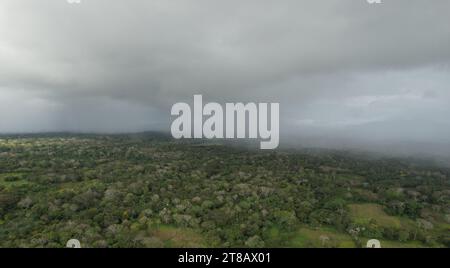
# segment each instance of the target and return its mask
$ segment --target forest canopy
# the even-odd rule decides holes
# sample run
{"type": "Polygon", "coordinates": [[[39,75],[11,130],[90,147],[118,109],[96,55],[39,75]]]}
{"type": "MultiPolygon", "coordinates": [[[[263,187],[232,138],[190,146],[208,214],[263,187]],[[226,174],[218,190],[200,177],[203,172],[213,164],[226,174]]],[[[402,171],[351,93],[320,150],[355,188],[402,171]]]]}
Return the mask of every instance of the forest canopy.
{"type": "Polygon", "coordinates": [[[79,239],[83,247],[364,247],[368,239],[379,239],[384,247],[450,247],[450,196],[449,169],[424,161],[373,156],[359,153],[328,150],[282,150],[267,152],[225,145],[214,142],[174,140],[162,134],[147,133],[132,135],[87,135],[61,134],[0,136],[0,247],[64,247],[68,239],[79,239]]]}

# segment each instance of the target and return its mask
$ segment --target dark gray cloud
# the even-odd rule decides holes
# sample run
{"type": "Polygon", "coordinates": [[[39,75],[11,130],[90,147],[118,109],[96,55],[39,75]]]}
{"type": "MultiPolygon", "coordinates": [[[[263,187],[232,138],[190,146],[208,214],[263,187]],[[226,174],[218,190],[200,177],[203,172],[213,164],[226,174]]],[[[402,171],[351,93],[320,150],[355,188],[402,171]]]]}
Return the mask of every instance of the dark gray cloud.
{"type": "Polygon", "coordinates": [[[223,1],[199,0],[194,1],[82,0],[81,4],[69,4],[64,0],[3,0],[0,4],[0,132],[60,130],[89,131],[137,131],[147,129],[168,130],[170,107],[174,102],[190,100],[194,93],[203,93],[207,101],[279,101],[281,106],[281,133],[287,136],[318,136],[329,140],[333,138],[371,140],[430,142],[450,142],[450,124],[447,117],[450,111],[450,26],[450,2],[446,0],[384,0],[382,5],[370,5],[364,0],[343,0],[223,1]]]}

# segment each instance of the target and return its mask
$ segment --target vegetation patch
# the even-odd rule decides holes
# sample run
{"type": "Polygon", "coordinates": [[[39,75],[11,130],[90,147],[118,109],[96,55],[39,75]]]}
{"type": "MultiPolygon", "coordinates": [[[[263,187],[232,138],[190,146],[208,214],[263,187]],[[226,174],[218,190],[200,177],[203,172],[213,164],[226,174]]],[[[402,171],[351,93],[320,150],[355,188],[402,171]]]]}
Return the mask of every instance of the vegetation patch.
{"type": "Polygon", "coordinates": [[[331,228],[318,228],[314,229],[305,227],[301,227],[295,234],[295,236],[291,242],[291,247],[298,247],[305,248],[303,247],[324,248],[330,247],[339,248],[354,248],[355,244],[350,236],[346,234],[340,233],[336,231],[331,228]]]}
{"type": "Polygon", "coordinates": [[[397,217],[387,215],[383,210],[382,206],[377,204],[352,204],[348,206],[350,211],[350,215],[355,222],[361,224],[367,224],[373,222],[378,225],[382,227],[388,227],[401,228],[401,220],[397,217]]]}
{"type": "Polygon", "coordinates": [[[161,241],[162,241],[163,245],[167,247],[184,248],[202,248],[207,246],[202,236],[195,231],[190,229],[182,228],[178,228],[170,226],[160,226],[150,231],[150,234],[161,241]]]}

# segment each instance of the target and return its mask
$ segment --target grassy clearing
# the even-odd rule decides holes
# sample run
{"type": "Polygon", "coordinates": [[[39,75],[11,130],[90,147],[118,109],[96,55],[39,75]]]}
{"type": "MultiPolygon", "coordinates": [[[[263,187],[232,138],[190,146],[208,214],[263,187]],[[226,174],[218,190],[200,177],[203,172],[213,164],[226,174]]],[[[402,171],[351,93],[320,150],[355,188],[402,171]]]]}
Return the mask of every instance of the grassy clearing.
{"type": "Polygon", "coordinates": [[[351,204],[349,206],[350,214],[353,219],[356,223],[365,224],[369,223],[371,221],[375,221],[379,226],[386,227],[392,227],[401,228],[402,222],[400,218],[392,216],[387,215],[383,210],[381,206],[377,204],[351,204]]]}
{"type": "Polygon", "coordinates": [[[187,248],[201,248],[206,247],[206,243],[202,236],[193,230],[185,228],[178,228],[170,226],[159,226],[151,231],[151,235],[157,238],[162,241],[165,247],[171,247],[180,248],[178,247],[187,248]]]}
{"type": "MultiPolygon", "coordinates": [[[[423,244],[417,241],[405,242],[392,241],[384,240],[380,240],[382,249],[383,248],[421,248],[425,247],[423,244]]],[[[363,245],[367,245],[366,244],[369,239],[365,239],[364,241],[363,239],[363,245]]]]}
{"type": "Polygon", "coordinates": [[[349,235],[337,232],[337,231],[331,228],[321,228],[315,229],[303,227],[296,232],[295,237],[291,241],[290,246],[293,247],[303,248],[308,247],[326,247],[349,248],[354,248],[355,244],[349,235]]]}

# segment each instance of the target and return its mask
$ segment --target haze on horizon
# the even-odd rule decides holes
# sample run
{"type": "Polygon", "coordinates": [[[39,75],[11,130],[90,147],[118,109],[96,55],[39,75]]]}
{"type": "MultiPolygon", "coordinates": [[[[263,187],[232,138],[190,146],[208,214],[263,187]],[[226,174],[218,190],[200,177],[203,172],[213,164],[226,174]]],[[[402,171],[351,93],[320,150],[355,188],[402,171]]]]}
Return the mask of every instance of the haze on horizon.
{"type": "Polygon", "coordinates": [[[279,102],[281,141],[328,147],[374,147],[398,144],[435,144],[418,151],[447,150],[450,146],[450,20],[450,0],[384,0],[382,5],[369,5],[366,0],[343,0],[223,1],[199,0],[188,1],[82,0],[81,4],[69,4],[64,0],[2,0],[0,4],[0,133],[65,131],[84,132],[135,132],[147,130],[169,131],[171,121],[170,108],[176,102],[192,102],[193,94],[203,94],[205,101],[226,102],[279,102]]]}

